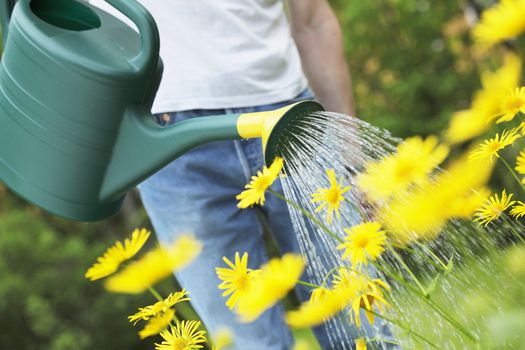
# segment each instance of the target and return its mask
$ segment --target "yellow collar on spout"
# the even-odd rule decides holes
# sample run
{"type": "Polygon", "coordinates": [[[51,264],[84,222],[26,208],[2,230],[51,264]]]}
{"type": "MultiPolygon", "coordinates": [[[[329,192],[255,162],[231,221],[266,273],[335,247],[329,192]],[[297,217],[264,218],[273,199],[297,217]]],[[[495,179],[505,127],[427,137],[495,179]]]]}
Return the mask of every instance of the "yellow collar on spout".
{"type": "Polygon", "coordinates": [[[300,102],[274,110],[241,114],[238,119],[237,124],[237,129],[241,138],[261,138],[262,142],[263,152],[266,148],[266,145],[268,138],[276,124],[281,119],[283,115],[300,102]]]}

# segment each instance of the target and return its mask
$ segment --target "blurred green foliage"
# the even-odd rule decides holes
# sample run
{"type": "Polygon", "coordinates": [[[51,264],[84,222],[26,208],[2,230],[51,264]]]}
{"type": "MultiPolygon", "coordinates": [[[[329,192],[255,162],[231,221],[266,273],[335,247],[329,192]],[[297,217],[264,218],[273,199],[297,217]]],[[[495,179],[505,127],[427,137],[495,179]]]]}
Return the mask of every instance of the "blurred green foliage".
{"type": "Polygon", "coordinates": [[[91,283],[83,277],[86,270],[107,247],[120,237],[110,234],[105,235],[103,226],[99,224],[76,224],[51,218],[28,206],[15,204],[12,195],[4,192],[0,197],[2,209],[0,216],[0,326],[0,348],[7,350],[25,350],[44,349],[48,350],[95,349],[152,349],[152,341],[140,342],[137,333],[139,326],[135,329],[127,322],[127,316],[140,307],[151,303],[155,300],[150,296],[126,296],[111,294],[104,291],[100,282],[91,283]]]}
{"type": "MultiPolygon", "coordinates": [[[[442,348],[459,349],[494,349],[525,350],[525,282],[525,245],[517,245],[506,250],[498,249],[485,256],[483,260],[473,256],[465,257],[464,265],[441,279],[436,288],[431,294],[431,298],[446,308],[450,315],[461,322],[470,332],[480,337],[479,344],[474,344],[431,310],[415,300],[411,293],[405,292],[396,296],[397,301],[403,310],[403,321],[411,326],[413,331],[424,335],[435,344],[439,344],[442,348]]],[[[416,344],[414,348],[421,348],[422,344],[416,344]]],[[[399,331],[399,336],[403,336],[403,331],[399,331]]]]}
{"type": "Polygon", "coordinates": [[[364,1],[330,0],[341,22],[345,39],[345,45],[352,75],[355,95],[359,117],[375,125],[388,129],[396,136],[405,137],[417,134],[439,133],[446,125],[452,112],[468,106],[471,94],[479,87],[479,78],[471,49],[468,27],[460,1],[400,0],[370,0],[364,1]]]}

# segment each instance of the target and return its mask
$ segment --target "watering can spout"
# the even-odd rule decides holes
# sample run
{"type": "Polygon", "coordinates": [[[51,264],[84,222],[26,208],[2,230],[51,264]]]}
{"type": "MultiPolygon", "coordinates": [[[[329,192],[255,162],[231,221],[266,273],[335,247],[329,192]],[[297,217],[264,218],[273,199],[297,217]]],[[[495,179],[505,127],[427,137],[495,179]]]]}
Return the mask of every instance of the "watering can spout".
{"type": "Polygon", "coordinates": [[[323,110],[322,106],[314,101],[304,101],[275,110],[241,114],[229,114],[194,118],[178,122],[168,127],[162,128],[157,125],[149,113],[141,106],[127,110],[120,126],[117,139],[113,149],[112,156],[107,168],[99,196],[100,202],[105,202],[117,200],[130,188],[139,183],[181,155],[197,146],[216,141],[249,138],[261,138],[267,165],[280,153],[278,145],[286,131],[296,124],[297,118],[304,117],[304,113],[323,110]]]}
{"type": "Polygon", "coordinates": [[[119,135],[113,149],[112,156],[108,166],[100,192],[99,199],[103,202],[114,200],[123,195],[128,189],[141,182],[174,159],[200,144],[216,141],[239,138],[236,126],[239,115],[235,114],[196,118],[178,122],[171,126],[162,128],[155,123],[149,112],[140,107],[127,110],[120,126],[119,135]]]}

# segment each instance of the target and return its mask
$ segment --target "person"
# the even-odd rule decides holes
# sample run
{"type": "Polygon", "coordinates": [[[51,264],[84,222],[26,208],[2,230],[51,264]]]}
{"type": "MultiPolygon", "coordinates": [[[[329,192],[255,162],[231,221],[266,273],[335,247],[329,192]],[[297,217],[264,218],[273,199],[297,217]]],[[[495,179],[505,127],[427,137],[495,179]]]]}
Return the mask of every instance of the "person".
{"type": "MultiPolygon", "coordinates": [[[[327,110],[355,115],[349,70],[345,59],[341,28],[327,0],[144,0],[139,0],[153,15],[159,29],[161,43],[160,54],[164,63],[164,73],[152,110],[158,122],[162,126],[201,116],[262,111],[278,108],[300,100],[317,98],[327,110]]],[[[198,259],[175,275],[179,283],[190,292],[193,306],[212,334],[223,326],[234,330],[235,348],[254,350],[292,349],[293,340],[290,331],[284,322],[284,312],[281,304],[273,307],[251,324],[238,323],[235,314],[227,308],[218,286],[220,282],[215,272],[215,267],[224,266],[223,256],[233,259],[235,252],[249,252],[249,267],[257,268],[268,260],[262,231],[266,228],[271,231],[282,253],[300,252],[286,204],[270,195],[264,206],[240,210],[235,199],[253,174],[264,166],[260,139],[217,142],[201,146],[180,157],[139,185],[140,196],[161,244],[168,244],[182,234],[193,233],[203,244],[203,249],[198,259]]],[[[91,0],[93,4],[114,13],[102,0],[91,0]]],[[[325,350],[330,347],[319,330],[319,340],[325,350]]],[[[272,188],[282,193],[281,184],[277,181],[272,188]]]]}

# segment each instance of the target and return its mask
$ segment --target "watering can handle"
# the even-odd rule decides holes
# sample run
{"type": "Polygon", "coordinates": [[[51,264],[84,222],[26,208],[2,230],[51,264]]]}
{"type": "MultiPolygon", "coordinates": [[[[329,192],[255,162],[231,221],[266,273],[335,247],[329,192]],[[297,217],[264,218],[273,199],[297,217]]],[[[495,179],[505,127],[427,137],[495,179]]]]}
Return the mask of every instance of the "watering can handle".
{"type": "Polygon", "coordinates": [[[8,28],[11,14],[13,8],[15,4],[15,0],[0,0],[0,24],[1,38],[2,42],[0,48],[2,52],[6,41],[8,32],[8,28]]]}
{"type": "Polygon", "coordinates": [[[140,35],[142,48],[139,54],[129,61],[131,64],[139,69],[146,67],[155,67],[158,61],[159,51],[159,36],[157,26],[151,14],[140,4],[135,0],[106,0],[108,3],[121,12],[133,22],[138,28],[140,35]]]}

